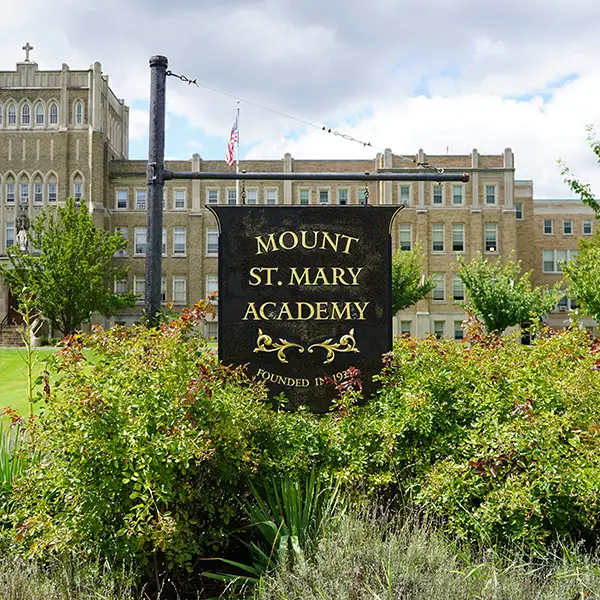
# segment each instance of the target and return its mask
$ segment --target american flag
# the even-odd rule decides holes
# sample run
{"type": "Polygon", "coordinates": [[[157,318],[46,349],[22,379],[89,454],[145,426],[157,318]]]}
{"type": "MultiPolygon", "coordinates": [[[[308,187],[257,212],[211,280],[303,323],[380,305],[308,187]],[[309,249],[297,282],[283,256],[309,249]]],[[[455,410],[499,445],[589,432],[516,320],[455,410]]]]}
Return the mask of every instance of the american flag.
{"type": "Polygon", "coordinates": [[[238,141],[238,121],[237,117],[232,127],[227,147],[226,156],[226,161],[229,166],[233,166],[235,162],[235,145],[238,141]]]}

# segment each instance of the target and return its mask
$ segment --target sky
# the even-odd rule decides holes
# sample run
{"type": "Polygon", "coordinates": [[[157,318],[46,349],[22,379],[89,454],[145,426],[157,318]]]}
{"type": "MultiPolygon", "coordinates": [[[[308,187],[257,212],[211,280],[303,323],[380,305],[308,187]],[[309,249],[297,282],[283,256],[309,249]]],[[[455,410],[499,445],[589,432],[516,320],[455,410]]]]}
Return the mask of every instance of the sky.
{"type": "Polygon", "coordinates": [[[373,158],[378,149],[391,148],[394,153],[413,157],[421,147],[428,154],[466,154],[476,147],[480,153],[499,154],[508,146],[515,152],[516,178],[533,180],[535,198],[564,198],[574,196],[563,181],[557,161],[562,158],[576,176],[600,189],[600,168],[588,145],[586,126],[593,125],[600,136],[600,2],[596,0],[425,0],[410,2],[403,0],[155,0],[52,0],[51,7],[43,0],[30,0],[26,11],[17,3],[6,3],[0,23],[0,70],[12,70],[25,55],[21,47],[28,41],[34,48],[30,57],[43,69],[59,69],[64,62],[74,69],[85,69],[98,60],[116,95],[130,106],[130,159],[147,159],[149,56],[159,53],[168,57],[170,70],[196,80],[202,87],[191,86],[171,77],[167,79],[167,158],[185,158],[197,151],[204,159],[223,159],[239,98],[241,159],[279,159],[288,151],[295,158],[373,158]],[[370,144],[371,148],[322,131],[323,126],[370,144]]]}

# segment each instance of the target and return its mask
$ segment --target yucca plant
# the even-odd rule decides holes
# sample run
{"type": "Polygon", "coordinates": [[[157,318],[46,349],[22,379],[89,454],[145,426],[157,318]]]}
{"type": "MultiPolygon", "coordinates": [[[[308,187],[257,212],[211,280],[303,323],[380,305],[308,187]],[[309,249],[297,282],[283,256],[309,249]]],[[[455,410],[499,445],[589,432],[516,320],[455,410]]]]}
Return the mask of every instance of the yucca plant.
{"type": "Polygon", "coordinates": [[[330,476],[326,477],[320,476],[313,469],[304,482],[293,476],[287,474],[281,479],[272,479],[257,487],[250,482],[251,500],[241,506],[250,521],[250,527],[257,529],[260,534],[260,539],[249,543],[244,542],[251,554],[251,564],[244,564],[223,558],[219,560],[240,570],[241,574],[236,575],[229,573],[205,573],[206,577],[224,582],[239,593],[243,593],[260,582],[261,577],[277,567],[290,561],[303,561],[307,553],[312,552],[321,537],[346,510],[346,504],[340,494],[340,483],[330,476]]]}
{"type": "Polygon", "coordinates": [[[14,480],[23,473],[25,466],[25,457],[23,453],[23,435],[17,426],[12,428],[0,423],[0,497],[5,496],[12,488],[14,480]]]}

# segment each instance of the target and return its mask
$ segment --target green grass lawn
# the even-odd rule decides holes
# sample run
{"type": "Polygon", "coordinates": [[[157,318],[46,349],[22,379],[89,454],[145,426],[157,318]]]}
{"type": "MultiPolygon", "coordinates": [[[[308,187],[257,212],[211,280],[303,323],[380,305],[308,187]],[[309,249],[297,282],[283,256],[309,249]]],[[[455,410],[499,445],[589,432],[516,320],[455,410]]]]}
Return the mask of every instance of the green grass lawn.
{"type": "MultiPolygon", "coordinates": [[[[26,368],[24,358],[24,350],[20,349],[6,348],[0,348],[0,412],[6,405],[17,410],[23,415],[28,415],[27,385],[26,368]]],[[[37,350],[36,353],[37,363],[35,367],[35,378],[41,373],[44,367],[43,359],[59,349],[51,347],[47,348],[45,347],[37,350]]]]}

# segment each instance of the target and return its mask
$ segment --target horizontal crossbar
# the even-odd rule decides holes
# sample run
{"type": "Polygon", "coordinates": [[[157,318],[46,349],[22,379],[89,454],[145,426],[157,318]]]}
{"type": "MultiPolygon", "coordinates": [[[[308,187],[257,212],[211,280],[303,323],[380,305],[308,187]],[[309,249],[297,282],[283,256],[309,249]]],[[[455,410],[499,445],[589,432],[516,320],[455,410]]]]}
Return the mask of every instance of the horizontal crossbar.
{"type": "Polygon", "coordinates": [[[172,171],[164,169],[164,180],[184,179],[201,180],[274,180],[297,181],[421,181],[446,182],[444,181],[469,182],[469,173],[434,173],[430,172],[420,173],[337,173],[290,173],[268,172],[264,173],[224,172],[184,172],[172,171]]]}

